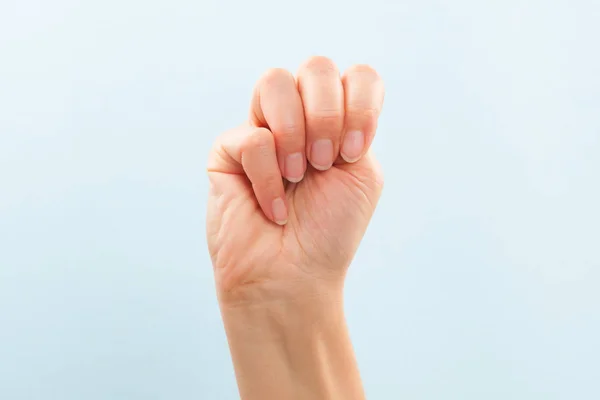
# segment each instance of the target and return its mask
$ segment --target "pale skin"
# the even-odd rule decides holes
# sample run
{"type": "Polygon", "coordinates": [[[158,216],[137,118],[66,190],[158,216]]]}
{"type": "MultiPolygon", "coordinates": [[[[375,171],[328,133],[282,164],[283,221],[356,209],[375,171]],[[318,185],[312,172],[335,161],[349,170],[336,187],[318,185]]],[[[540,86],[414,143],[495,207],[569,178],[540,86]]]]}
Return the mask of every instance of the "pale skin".
{"type": "Polygon", "coordinates": [[[341,74],[333,61],[324,57],[311,57],[294,74],[281,69],[268,70],[257,82],[252,98],[248,121],[219,136],[212,149],[207,163],[210,186],[207,226],[208,244],[214,268],[218,299],[231,352],[241,400],[319,399],[360,400],[365,396],[344,317],[343,289],[346,272],[368,225],[383,188],[381,170],[370,149],[383,103],[384,87],[379,74],[368,65],[354,65],[341,74]]]}

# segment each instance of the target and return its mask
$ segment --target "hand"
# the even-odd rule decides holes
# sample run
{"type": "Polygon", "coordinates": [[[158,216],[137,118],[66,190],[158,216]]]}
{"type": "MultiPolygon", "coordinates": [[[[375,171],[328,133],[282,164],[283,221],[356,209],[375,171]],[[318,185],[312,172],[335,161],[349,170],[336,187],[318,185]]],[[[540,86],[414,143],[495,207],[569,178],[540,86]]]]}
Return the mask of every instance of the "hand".
{"type": "Polygon", "coordinates": [[[365,231],[381,192],[383,183],[379,168],[369,149],[373,139],[384,96],[383,84],[377,73],[368,66],[353,66],[341,78],[333,62],[323,57],[313,57],[300,68],[296,80],[289,72],[278,69],[268,71],[259,81],[254,92],[248,122],[222,135],[216,142],[210,154],[208,169],[211,184],[207,220],[207,237],[214,268],[220,305],[241,396],[243,400],[316,399],[364,400],[365,396],[345,321],[342,304],[342,288],[346,270],[365,231]]]}
{"type": "Polygon", "coordinates": [[[383,186],[383,179],[378,165],[369,148],[373,140],[384,97],[383,83],[378,73],[369,66],[357,65],[348,69],[341,78],[333,61],[323,57],[312,57],[300,68],[296,80],[287,70],[271,69],[257,83],[251,103],[249,121],[219,137],[210,153],[208,171],[211,186],[208,209],[207,230],[208,244],[215,271],[219,295],[222,301],[247,302],[266,301],[287,296],[303,296],[322,286],[339,287],[373,213],[383,186]]]}

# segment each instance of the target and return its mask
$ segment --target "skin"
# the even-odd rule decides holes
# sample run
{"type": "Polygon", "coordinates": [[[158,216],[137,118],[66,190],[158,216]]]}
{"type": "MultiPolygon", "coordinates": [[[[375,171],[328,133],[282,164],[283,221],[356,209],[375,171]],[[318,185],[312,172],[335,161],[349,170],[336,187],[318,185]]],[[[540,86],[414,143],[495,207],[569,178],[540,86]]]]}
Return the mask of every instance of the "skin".
{"type": "Polygon", "coordinates": [[[383,187],[382,171],[369,148],[373,140],[384,99],[383,81],[375,70],[367,65],[355,65],[341,74],[333,61],[324,57],[312,57],[305,62],[294,75],[283,69],[270,69],[257,82],[251,101],[248,121],[221,135],[216,141],[209,156],[208,169],[210,188],[207,222],[207,238],[215,275],[218,299],[231,351],[240,394],[243,400],[298,399],[365,399],[343,312],[343,285],[347,270],[371,218],[383,187]]]}

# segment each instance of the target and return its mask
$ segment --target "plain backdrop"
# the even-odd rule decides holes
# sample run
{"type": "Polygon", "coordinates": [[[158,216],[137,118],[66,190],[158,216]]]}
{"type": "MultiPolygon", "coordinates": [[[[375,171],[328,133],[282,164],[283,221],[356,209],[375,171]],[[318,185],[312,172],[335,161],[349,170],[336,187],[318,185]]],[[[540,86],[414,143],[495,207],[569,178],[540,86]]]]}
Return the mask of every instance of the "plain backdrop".
{"type": "Polygon", "coordinates": [[[236,399],[238,391],[217,306],[204,230],[207,184],[204,168],[210,146],[218,133],[244,121],[254,81],[270,66],[295,70],[309,55],[329,55],[343,70],[354,63],[369,63],[380,71],[388,91],[375,147],[387,177],[383,198],[349,273],[346,296],[347,316],[369,399],[584,400],[600,399],[600,5],[596,0],[316,1],[120,0],[0,0],[0,400],[236,399]]]}

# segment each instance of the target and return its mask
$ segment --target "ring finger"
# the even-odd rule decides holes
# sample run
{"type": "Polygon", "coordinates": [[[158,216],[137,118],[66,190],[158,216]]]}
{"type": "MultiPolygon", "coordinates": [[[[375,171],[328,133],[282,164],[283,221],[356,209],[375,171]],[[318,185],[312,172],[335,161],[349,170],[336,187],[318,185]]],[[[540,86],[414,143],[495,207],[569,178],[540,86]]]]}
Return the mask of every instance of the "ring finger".
{"type": "Polygon", "coordinates": [[[326,170],[330,168],[338,155],[344,120],[344,93],[338,69],[332,61],[324,57],[312,57],[301,67],[298,73],[298,87],[304,107],[307,157],[313,167],[319,170],[326,170]]]}

